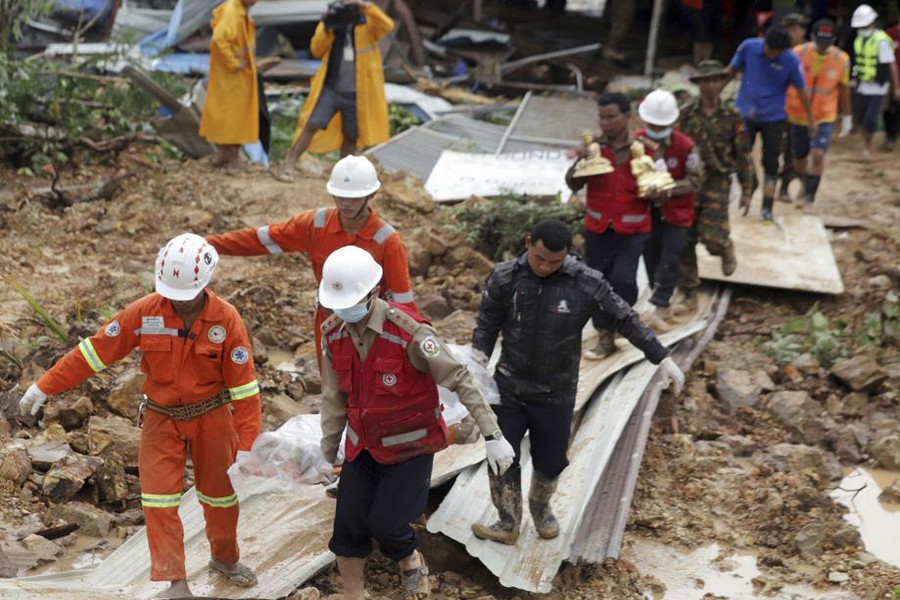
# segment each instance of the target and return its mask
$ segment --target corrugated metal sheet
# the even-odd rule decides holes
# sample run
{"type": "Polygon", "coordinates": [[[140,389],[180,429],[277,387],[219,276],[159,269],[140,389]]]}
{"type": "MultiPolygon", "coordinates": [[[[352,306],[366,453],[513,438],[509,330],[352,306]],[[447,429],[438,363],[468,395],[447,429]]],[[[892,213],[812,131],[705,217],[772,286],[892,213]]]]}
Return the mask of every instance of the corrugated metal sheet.
{"type": "Polygon", "coordinates": [[[505,130],[503,126],[496,125],[459,115],[453,115],[431,121],[420,126],[409,129],[389,140],[367,151],[366,154],[374,156],[382,167],[390,171],[406,171],[426,180],[444,149],[463,152],[482,153],[492,153],[496,150],[505,130]]]}
{"type": "Polygon", "coordinates": [[[592,96],[566,96],[562,95],[540,96],[529,92],[522,101],[506,133],[503,141],[497,149],[497,153],[515,152],[524,147],[573,147],[578,145],[585,131],[595,132],[598,128],[597,104],[592,96]]]}

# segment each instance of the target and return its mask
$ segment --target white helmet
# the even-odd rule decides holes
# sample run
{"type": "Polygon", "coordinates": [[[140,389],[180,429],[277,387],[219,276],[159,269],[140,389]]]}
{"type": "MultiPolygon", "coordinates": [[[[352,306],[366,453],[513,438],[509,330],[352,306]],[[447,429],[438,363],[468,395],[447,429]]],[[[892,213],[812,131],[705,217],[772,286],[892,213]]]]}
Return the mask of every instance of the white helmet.
{"type": "Polygon", "coordinates": [[[344,246],[330,254],[323,265],[322,278],[319,286],[318,299],[321,305],[331,310],[348,308],[361,302],[381,281],[383,269],[366,250],[355,246],[344,246]]]}
{"type": "Polygon", "coordinates": [[[672,93],[666,90],[658,89],[648,94],[638,108],[640,118],[646,123],[659,126],[668,126],[674,124],[678,119],[680,112],[678,108],[676,99],[672,93]]]}
{"type": "Polygon", "coordinates": [[[349,198],[359,198],[367,196],[378,190],[381,185],[374,165],[364,156],[349,155],[337,162],[332,170],[330,178],[326,185],[327,192],[335,196],[349,198]]]}
{"type": "Polygon", "coordinates": [[[157,293],[170,300],[187,301],[194,299],[208,284],[216,268],[218,261],[218,252],[203,237],[190,233],[184,233],[172,239],[159,251],[156,261],[155,289],[157,293]]]}
{"type": "Polygon", "coordinates": [[[861,4],[853,13],[851,20],[851,27],[856,28],[865,28],[871,25],[877,19],[878,15],[876,11],[870,6],[866,4],[861,4]]]}

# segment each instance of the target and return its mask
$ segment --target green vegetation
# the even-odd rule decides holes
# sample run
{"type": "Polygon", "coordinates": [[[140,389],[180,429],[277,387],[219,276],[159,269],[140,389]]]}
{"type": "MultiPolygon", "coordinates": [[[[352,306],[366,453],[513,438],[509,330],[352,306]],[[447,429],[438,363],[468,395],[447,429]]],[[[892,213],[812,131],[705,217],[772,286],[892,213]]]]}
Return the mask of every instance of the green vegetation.
{"type": "Polygon", "coordinates": [[[391,137],[410,128],[421,124],[421,120],[400,105],[391,102],[388,106],[389,125],[391,137]]]}
{"type": "Polygon", "coordinates": [[[886,294],[880,309],[869,313],[856,331],[851,330],[849,323],[842,320],[832,323],[821,311],[817,303],[801,318],[787,323],[769,339],[762,342],[761,346],[768,356],[780,362],[789,362],[806,353],[810,354],[824,367],[830,367],[836,360],[850,355],[854,340],[857,345],[864,347],[879,348],[897,344],[900,339],[900,299],[895,292],[891,291],[886,294]]]}
{"type": "Polygon", "coordinates": [[[5,277],[6,280],[12,288],[16,290],[21,295],[44,322],[47,327],[54,333],[60,342],[66,342],[68,338],[67,334],[62,328],[49,314],[31,294],[16,280],[10,277],[5,277]]]}
{"type": "Polygon", "coordinates": [[[557,198],[540,198],[512,195],[508,195],[488,200],[465,203],[453,211],[455,222],[453,226],[456,231],[466,233],[468,242],[479,251],[495,260],[502,260],[505,255],[516,254],[522,247],[524,237],[538,221],[545,219],[558,219],[570,225],[575,235],[583,232],[583,214],[557,198]]]}

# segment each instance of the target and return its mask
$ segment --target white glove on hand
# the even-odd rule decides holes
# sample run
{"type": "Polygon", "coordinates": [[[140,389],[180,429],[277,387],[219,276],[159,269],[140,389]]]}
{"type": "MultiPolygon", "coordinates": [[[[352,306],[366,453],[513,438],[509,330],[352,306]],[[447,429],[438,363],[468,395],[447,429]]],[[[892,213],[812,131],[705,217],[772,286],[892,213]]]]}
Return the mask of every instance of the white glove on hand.
{"type": "Polygon", "coordinates": [[[853,123],[852,122],[852,115],[843,115],[841,118],[841,129],[837,137],[840,138],[846,137],[851,131],[853,123]]]}
{"type": "Polygon", "coordinates": [[[35,383],[29,387],[19,401],[19,408],[20,414],[25,415],[30,410],[30,415],[35,416],[48,397],[35,383]]]}
{"type": "Polygon", "coordinates": [[[486,453],[489,466],[493,471],[495,475],[503,475],[510,467],[514,461],[515,453],[512,447],[504,437],[498,440],[490,440],[486,442],[486,453]]]}
{"type": "Polygon", "coordinates": [[[663,373],[664,381],[667,388],[669,384],[674,384],[674,392],[676,395],[680,394],[684,386],[685,376],[684,374],[671,357],[667,357],[659,364],[659,370],[663,373]]]}

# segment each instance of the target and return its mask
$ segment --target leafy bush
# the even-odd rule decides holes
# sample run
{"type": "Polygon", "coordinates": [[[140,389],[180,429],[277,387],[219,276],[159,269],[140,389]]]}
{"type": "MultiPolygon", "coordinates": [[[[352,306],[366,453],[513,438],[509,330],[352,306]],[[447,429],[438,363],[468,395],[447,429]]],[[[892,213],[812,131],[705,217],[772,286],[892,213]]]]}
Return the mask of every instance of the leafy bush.
{"type": "Polygon", "coordinates": [[[789,322],[773,335],[772,339],[763,343],[762,347],[768,356],[780,362],[789,362],[806,353],[811,354],[824,367],[830,367],[837,359],[849,355],[845,343],[847,322],[840,321],[832,325],[816,303],[802,318],[789,322]]]}
{"type": "Polygon", "coordinates": [[[521,251],[523,238],[533,228],[536,223],[544,219],[558,219],[570,225],[574,235],[583,232],[583,215],[567,204],[560,202],[558,198],[542,199],[531,197],[510,195],[487,200],[472,201],[465,203],[452,212],[455,218],[454,229],[466,234],[468,242],[479,251],[497,261],[521,251]]]}
{"type": "Polygon", "coordinates": [[[857,334],[856,339],[858,343],[868,346],[881,347],[891,344],[897,344],[900,339],[900,299],[894,291],[889,291],[886,295],[880,310],[870,313],[863,322],[861,330],[857,334]]]}
{"type": "Polygon", "coordinates": [[[421,121],[413,114],[398,104],[394,103],[389,103],[388,107],[389,127],[391,137],[412,127],[420,125],[421,121]]]}

